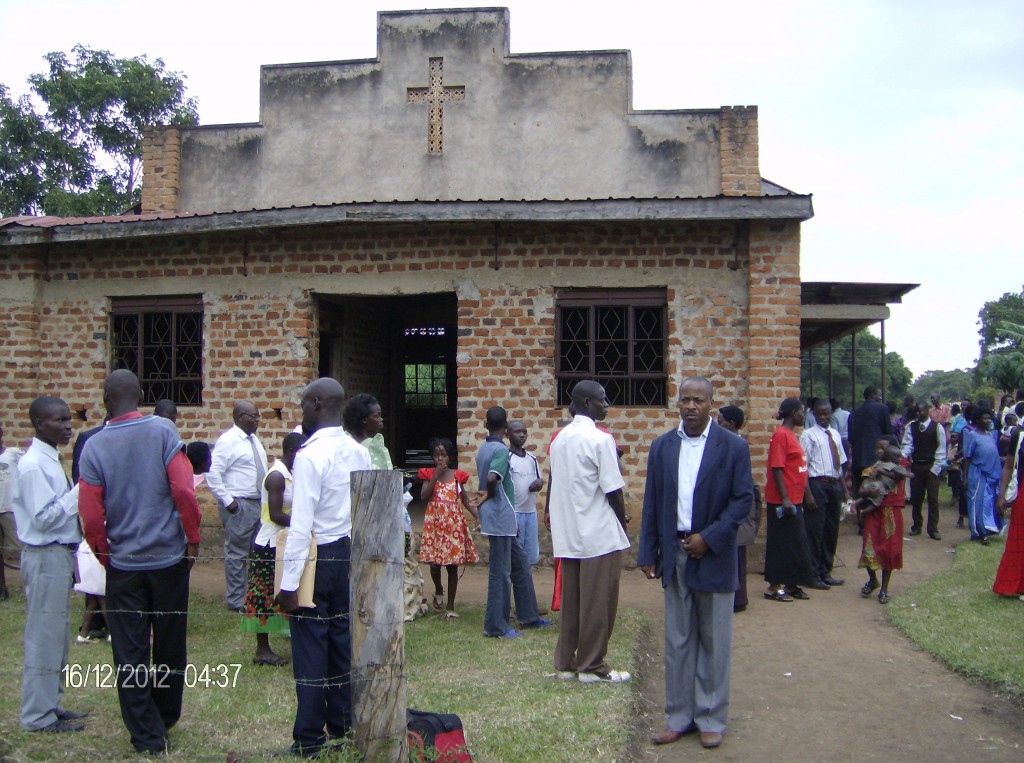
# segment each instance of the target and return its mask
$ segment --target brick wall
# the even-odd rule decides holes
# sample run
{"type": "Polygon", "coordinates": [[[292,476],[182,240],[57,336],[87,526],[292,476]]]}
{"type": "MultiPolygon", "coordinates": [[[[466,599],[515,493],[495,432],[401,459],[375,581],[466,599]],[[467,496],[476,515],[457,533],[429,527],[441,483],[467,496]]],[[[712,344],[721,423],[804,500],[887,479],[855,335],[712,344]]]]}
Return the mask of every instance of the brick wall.
{"type": "MultiPolygon", "coordinates": [[[[496,230],[491,226],[323,227],[275,232],[98,242],[36,248],[18,248],[0,267],[0,287],[12,306],[0,323],[6,353],[0,393],[0,414],[4,423],[21,421],[30,398],[39,393],[58,394],[88,413],[90,427],[102,417],[101,386],[108,369],[109,298],[136,295],[204,294],[204,406],[180,409],[179,426],[185,439],[213,440],[228,425],[235,400],[253,398],[265,416],[259,433],[273,453],[280,437],[299,421],[299,393],[316,372],[317,332],[322,316],[314,293],[365,298],[378,295],[453,292],[458,294],[458,349],[459,447],[468,454],[480,443],[485,408],[500,403],[530,426],[529,447],[542,456],[550,432],[561,424],[566,413],[555,405],[554,356],[555,293],[559,288],[664,287],[669,305],[669,404],[663,408],[613,408],[607,421],[625,452],[623,462],[632,511],[638,520],[647,448],[652,437],[677,424],[674,402],[679,377],[699,372],[716,384],[716,404],[736,403],[749,412],[748,431],[759,479],[778,401],[799,387],[799,224],[758,221],[746,233],[734,223],[714,222],[700,224],[541,224],[496,230]],[[37,278],[45,259],[50,281],[37,278]]],[[[349,359],[346,382],[353,392],[379,385],[385,368],[359,367],[349,359]]],[[[372,310],[359,310],[345,318],[352,343],[376,320],[372,310]]],[[[9,427],[15,441],[31,433],[24,422],[9,427]]]]}
{"type": "Polygon", "coordinates": [[[178,210],[178,201],[180,185],[181,128],[172,126],[144,127],[143,134],[143,181],[141,197],[141,209],[143,213],[166,212],[174,212],[178,210]]]}
{"type": "Polygon", "coordinates": [[[759,196],[761,180],[759,165],[758,121],[758,111],[756,106],[721,107],[720,116],[720,156],[722,191],[723,196],[759,196]]]}

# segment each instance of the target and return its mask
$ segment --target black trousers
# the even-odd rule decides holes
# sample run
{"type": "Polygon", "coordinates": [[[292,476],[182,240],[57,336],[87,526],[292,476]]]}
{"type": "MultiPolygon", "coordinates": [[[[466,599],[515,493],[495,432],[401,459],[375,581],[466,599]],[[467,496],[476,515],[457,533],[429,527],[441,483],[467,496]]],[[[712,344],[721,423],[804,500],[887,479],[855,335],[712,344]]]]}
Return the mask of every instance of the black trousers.
{"type": "Polygon", "coordinates": [[[186,666],[186,639],[189,590],[189,571],[186,558],[169,567],[157,570],[126,571],[108,568],[106,582],[107,623],[112,639],[112,651],[117,674],[117,691],[123,721],[130,735],[131,742],[137,751],[162,751],[166,749],[166,733],[180,719],[186,666]]]}
{"type": "Polygon", "coordinates": [[[350,677],[351,657],[351,633],[349,615],[350,542],[347,537],[334,542],[318,546],[313,598],[315,608],[300,610],[289,618],[291,636],[293,673],[296,683],[297,708],[293,731],[292,751],[303,756],[314,756],[330,738],[342,736],[352,728],[352,703],[350,677]]]}
{"type": "Polygon", "coordinates": [[[927,531],[930,535],[938,530],[939,508],[938,494],[939,488],[939,478],[931,471],[932,463],[924,464],[912,464],[911,469],[912,474],[911,483],[912,528],[920,530],[922,526],[923,516],[923,503],[927,492],[928,510],[927,531]]]}
{"type": "Polygon", "coordinates": [[[811,478],[809,484],[811,493],[818,507],[817,511],[807,511],[805,521],[815,575],[820,579],[831,576],[838,540],[843,498],[844,494],[842,484],[838,481],[832,482],[811,478]],[[811,536],[813,524],[817,541],[816,546],[811,536]]]}

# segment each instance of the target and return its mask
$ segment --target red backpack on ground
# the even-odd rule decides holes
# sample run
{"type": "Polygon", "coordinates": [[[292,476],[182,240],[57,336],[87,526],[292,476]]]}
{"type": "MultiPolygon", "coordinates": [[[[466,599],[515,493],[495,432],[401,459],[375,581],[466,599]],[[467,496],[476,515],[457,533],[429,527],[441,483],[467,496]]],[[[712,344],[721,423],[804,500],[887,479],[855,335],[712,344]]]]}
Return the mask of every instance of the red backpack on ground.
{"type": "Polygon", "coordinates": [[[407,714],[407,735],[410,759],[424,763],[473,763],[465,738],[461,720],[458,715],[426,712],[408,709],[407,714]]]}

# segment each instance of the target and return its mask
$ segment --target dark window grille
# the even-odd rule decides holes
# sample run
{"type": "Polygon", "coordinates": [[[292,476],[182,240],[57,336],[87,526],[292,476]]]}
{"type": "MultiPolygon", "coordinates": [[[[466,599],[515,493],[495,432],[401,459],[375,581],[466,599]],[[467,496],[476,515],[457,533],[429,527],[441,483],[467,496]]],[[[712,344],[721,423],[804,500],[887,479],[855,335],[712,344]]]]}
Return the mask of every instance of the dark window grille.
{"type": "Polygon", "coordinates": [[[587,290],[560,292],[556,306],[556,359],[557,401],[559,405],[568,405],[573,385],[583,379],[594,379],[603,385],[612,405],[646,407],[665,406],[667,397],[667,304],[664,290],[587,290]]]}
{"type": "Polygon", "coordinates": [[[442,408],[447,406],[447,367],[442,356],[433,363],[410,363],[405,365],[405,406],[412,408],[442,408]]]}
{"type": "Polygon", "coordinates": [[[152,405],[161,399],[167,398],[182,406],[197,406],[202,404],[203,310],[201,296],[114,299],[111,309],[111,369],[129,369],[139,377],[145,405],[152,405]]]}

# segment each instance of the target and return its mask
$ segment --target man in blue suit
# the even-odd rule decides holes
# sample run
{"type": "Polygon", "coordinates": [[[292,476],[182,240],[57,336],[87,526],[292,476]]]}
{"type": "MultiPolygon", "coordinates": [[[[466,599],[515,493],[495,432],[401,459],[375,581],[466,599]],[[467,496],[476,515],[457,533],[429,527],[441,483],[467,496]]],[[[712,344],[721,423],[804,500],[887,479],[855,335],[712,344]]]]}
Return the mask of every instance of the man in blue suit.
{"type": "Polygon", "coordinates": [[[747,517],[753,498],[751,464],[747,442],[712,422],[713,387],[707,379],[694,375],[681,383],[677,407],[682,421],[679,427],[655,439],[649,452],[638,563],[649,579],[661,576],[665,594],[665,648],[666,728],[653,738],[654,744],[667,744],[698,730],[701,743],[706,749],[720,746],[727,722],[731,653],[733,598],[737,585],[736,529],[747,517]]]}

